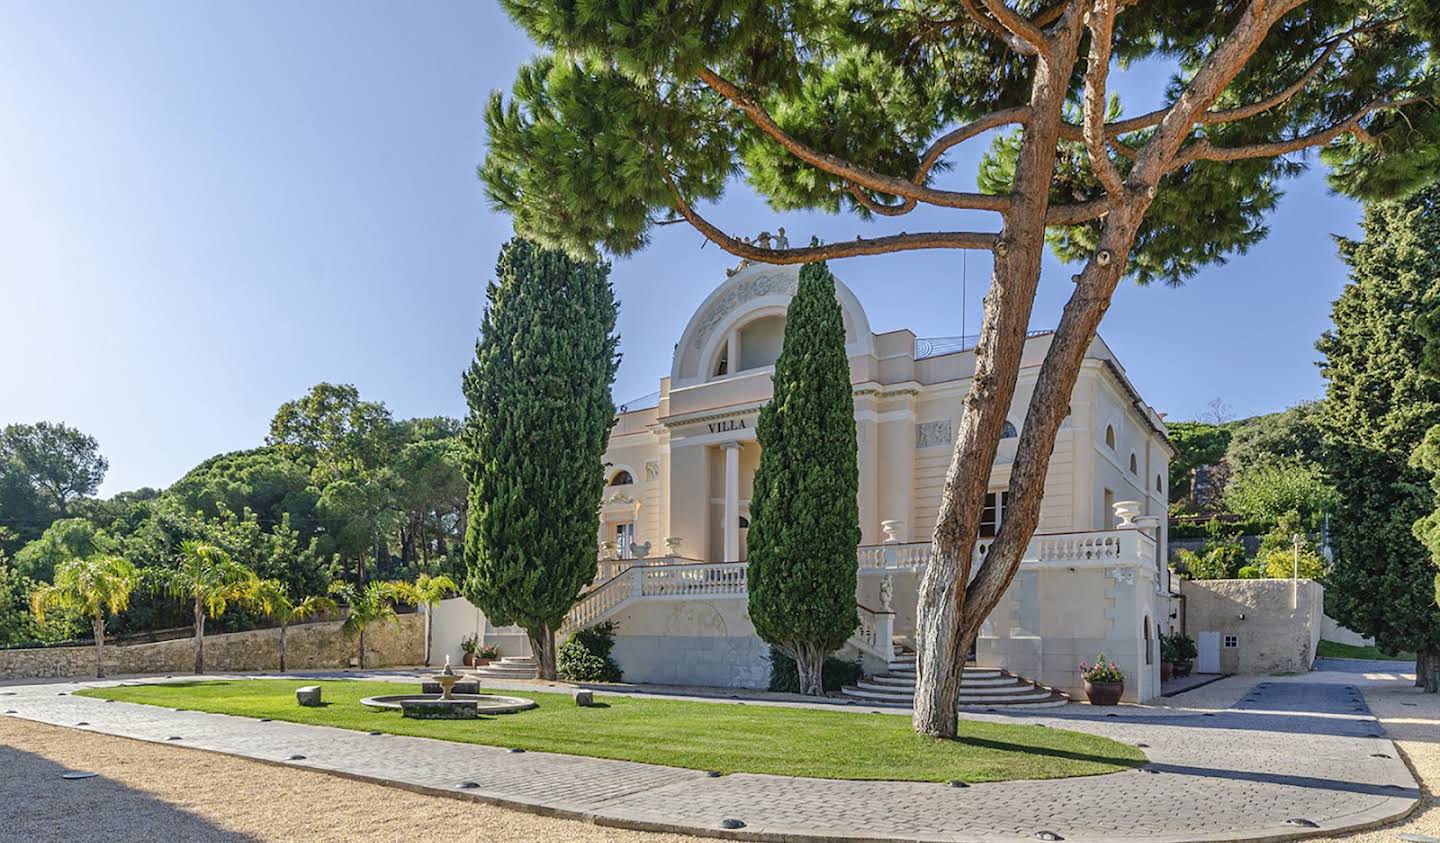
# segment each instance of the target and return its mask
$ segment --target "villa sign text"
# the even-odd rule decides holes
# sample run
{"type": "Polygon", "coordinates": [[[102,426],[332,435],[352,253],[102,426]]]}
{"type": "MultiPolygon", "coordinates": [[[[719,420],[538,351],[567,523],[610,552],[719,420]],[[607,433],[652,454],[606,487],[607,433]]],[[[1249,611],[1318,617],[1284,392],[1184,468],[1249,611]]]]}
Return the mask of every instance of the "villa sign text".
{"type": "Polygon", "coordinates": [[[707,424],[710,433],[719,433],[739,431],[749,427],[744,419],[730,419],[707,424]]]}

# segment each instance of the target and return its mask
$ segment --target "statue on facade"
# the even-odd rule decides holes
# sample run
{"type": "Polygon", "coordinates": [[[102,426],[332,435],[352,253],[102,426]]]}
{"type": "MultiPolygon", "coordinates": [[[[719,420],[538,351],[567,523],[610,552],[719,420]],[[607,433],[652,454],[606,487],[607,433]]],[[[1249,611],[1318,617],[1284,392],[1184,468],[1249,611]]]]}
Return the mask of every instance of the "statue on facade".
{"type": "Polygon", "coordinates": [[[884,612],[892,611],[894,587],[894,579],[892,575],[886,575],[881,578],[879,594],[880,608],[884,612]]]}

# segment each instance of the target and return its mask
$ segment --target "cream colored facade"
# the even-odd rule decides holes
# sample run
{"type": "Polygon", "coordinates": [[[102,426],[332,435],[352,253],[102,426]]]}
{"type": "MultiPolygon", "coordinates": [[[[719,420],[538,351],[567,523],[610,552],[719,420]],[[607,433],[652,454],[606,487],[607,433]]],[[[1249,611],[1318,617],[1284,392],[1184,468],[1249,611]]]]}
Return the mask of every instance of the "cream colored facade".
{"type": "MultiPolygon", "coordinates": [[[[771,375],[782,343],[785,310],[799,280],[797,267],[753,266],[724,281],[699,307],[678,339],[669,376],[662,379],[654,406],[623,409],[610,436],[599,542],[602,553],[595,587],[571,617],[577,625],[610,619],[618,626],[616,654],[630,681],[762,686],[769,670],[746,613],[743,577],[752,480],[761,454],[754,435],[758,409],[771,396],[771,375]]],[[[1158,694],[1158,633],[1171,624],[1165,529],[1169,446],[1161,419],[1139,396],[1109,348],[1098,338],[1088,352],[1048,470],[1038,532],[1015,583],[982,632],[976,659],[1069,691],[1079,691],[1078,663],[1103,650],[1127,668],[1129,698],[1147,699],[1158,694]]],[[[958,339],[920,340],[908,329],[875,334],[857,297],[838,283],[854,390],[862,545],[857,554],[862,629],[854,648],[878,669],[889,646],[877,634],[908,644],[914,631],[915,593],[975,358],[958,339]]],[[[999,521],[1021,425],[1050,336],[1042,333],[1027,340],[1009,423],[989,480],[999,521]]]]}

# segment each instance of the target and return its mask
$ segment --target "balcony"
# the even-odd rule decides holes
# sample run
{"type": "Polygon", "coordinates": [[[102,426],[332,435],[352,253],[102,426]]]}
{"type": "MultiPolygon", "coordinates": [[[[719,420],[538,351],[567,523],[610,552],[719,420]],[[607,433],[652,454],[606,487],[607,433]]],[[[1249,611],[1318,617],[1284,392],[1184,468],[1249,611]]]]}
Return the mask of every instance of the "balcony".
{"type": "MultiPolygon", "coordinates": [[[[1130,528],[1095,531],[1039,534],[1033,536],[1022,559],[1021,568],[1025,570],[1054,568],[1159,566],[1155,539],[1141,529],[1130,528]]],[[[856,548],[860,575],[870,574],[920,571],[929,563],[930,542],[892,542],[856,548]]],[[[982,561],[994,539],[986,538],[978,541],[974,553],[976,562],[982,561]]]]}

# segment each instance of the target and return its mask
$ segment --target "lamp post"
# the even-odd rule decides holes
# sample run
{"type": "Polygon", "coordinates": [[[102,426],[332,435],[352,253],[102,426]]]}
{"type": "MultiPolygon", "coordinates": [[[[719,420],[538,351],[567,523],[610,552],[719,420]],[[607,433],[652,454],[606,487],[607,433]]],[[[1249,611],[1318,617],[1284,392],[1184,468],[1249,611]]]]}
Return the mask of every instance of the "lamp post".
{"type": "Polygon", "coordinates": [[[1303,538],[1299,532],[1292,535],[1293,554],[1292,571],[1292,610],[1298,609],[1298,576],[1300,549],[1303,538]]]}

